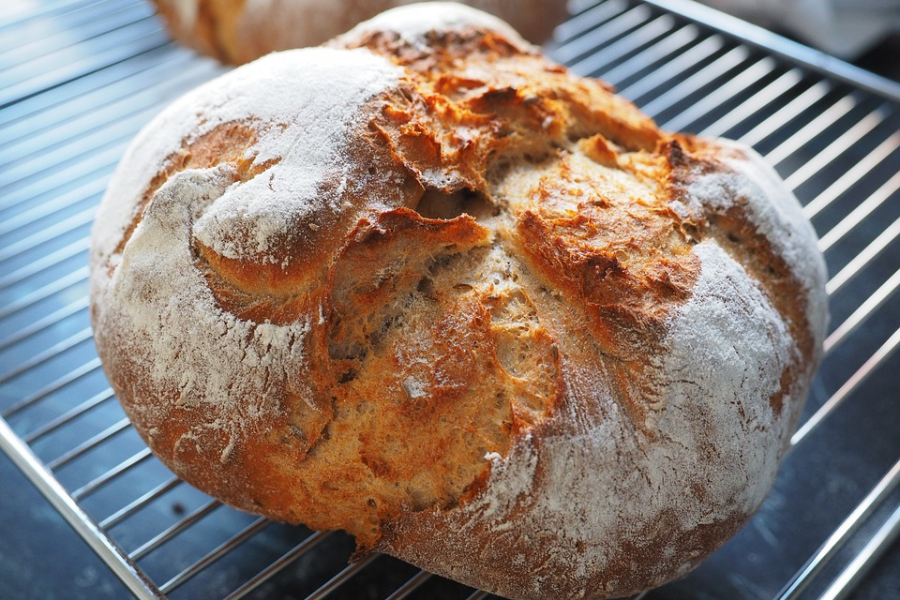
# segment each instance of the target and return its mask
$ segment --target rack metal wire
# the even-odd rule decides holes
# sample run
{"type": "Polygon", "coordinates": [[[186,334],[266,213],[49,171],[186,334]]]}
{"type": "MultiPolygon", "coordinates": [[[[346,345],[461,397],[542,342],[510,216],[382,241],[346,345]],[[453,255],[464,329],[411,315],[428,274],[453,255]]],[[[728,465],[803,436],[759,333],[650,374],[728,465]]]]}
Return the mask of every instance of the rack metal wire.
{"type": "MultiPolygon", "coordinates": [[[[280,597],[282,587],[298,598],[484,598],[488,596],[379,555],[347,566],[351,543],[345,535],[283,526],[236,512],[181,483],[148,452],[113,399],[92,345],[87,310],[87,247],[91,219],[114,166],[137,129],[178,94],[222,72],[224,67],[170,43],[148,3],[139,0],[45,0],[0,10],[0,446],[135,596],[142,599],[280,597]]],[[[571,19],[559,28],[551,53],[579,74],[603,77],[667,128],[736,138],[755,146],[782,173],[816,227],[829,265],[833,325],[825,344],[826,360],[772,495],[746,529],[686,579],[640,596],[656,598],[843,598],[854,592],[900,534],[900,412],[897,408],[900,327],[900,86],[686,0],[575,0],[571,19]]],[[[887,573],[888,585],[900,591],[898,575],[887,573]]]]}

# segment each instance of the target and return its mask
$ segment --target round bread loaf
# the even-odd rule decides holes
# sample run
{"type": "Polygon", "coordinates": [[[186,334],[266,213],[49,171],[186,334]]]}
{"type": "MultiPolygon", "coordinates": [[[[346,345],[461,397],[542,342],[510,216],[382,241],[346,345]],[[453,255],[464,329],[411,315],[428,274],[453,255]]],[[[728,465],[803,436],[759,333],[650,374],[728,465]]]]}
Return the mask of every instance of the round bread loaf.
{"type": "Polygon", "coordinates": [[[127,413],[152,450],[184,480],[237,508],[317,529],[343,529],[356,536],[360,551],[383,551],[445,576],[513,599],[600,598],[628,595],[683,575],[737,531],[759,505],[773,482],[819,358],[826,323],[825,268],[812,229],[778,176],[752,150],[731,142],[666,133],[600,81],[575,77],[493,19],[455,5],[402,9],[362,25],[323,48],[279,52],[218,78],[181,98],[144,129],[120,163],[97,215],[91,254],[91,316],[102,365],[127,413]]]}
{"type": "MultiPolygon", "coordinates": [[[[254,60],[270,52],[317,45],[365,20],[391,8],[410,4],[418,0],[153,0],[171,35],[179,42],[227,63],[241,64],[254,60]]],[[[567,15],[565,0],[458,0],[463,3],[504,18],[529,40],[540,43],[550,38],[553,30],[567,15]]]]}

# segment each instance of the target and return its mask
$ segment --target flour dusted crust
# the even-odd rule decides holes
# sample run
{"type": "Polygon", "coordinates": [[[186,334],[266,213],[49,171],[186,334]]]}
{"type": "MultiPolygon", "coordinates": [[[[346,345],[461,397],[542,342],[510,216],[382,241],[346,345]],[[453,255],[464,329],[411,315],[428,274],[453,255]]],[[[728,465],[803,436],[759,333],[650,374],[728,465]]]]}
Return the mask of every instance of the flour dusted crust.
{"type": "MultiPolygon", "coordinates": [[[[317,45],[365,20],[391,8],[409,5],[418,0],[154,0],[170,32],[177,41],[228,63],[243,64],[271,52],[317,45]]],[[[566,16],[566,2],[562,0],[460,0],[462,10],[468,6],[491,13],[510,22],[529,40],[540,43],[550,38],[553,30],[566,16]]],[[[518,38],[518,34],[502,21],[483,13],[473,11],[482,22],[487,22],[518,38]]],[[[447,10],[433,10],[433,3],[424,2],[414,18],[423,15],[432,18],[439,14],[449,15],[447,10]]]]}
{"type": "Polygon", "coordinates": [[[319,48],[273,54],[205,85],[173,104],[141,133],[118,168],[98,213],[91,255],[92,316],[97,346],[113,387],[137,429],[157,455],[186,481],[238,508],[319,529],[345,529],[356,536],[361,551],[384,551],[445,576],[512,598],[602,598],[628,595],[685,574],[739,529],[768,493],[819,360],[826,319],[824,264],[796,200],[759,156],[737,143],[666,133],[599,81],[575,77],[485,15],[438,4],[429,15],[414,7],[373,20],[319,48]]]}

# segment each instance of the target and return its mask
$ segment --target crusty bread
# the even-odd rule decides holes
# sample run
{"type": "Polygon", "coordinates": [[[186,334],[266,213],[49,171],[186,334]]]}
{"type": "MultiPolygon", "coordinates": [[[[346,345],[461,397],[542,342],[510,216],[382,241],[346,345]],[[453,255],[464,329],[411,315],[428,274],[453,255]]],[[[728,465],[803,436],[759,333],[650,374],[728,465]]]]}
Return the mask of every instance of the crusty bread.
{"type": "Polygon", "coordinates": [[[600,81],[575,77],[503,26],[492,26],[472,10],[446,4],[437,12],[408,7],[361,25],[324,48],[276,53],[204,85],[169,107],[139,135],[117,169],[97,216],[91,255],[91,305],[96,344],[111,383],[137,429],[157,455],[186,481],[238,508],[319,529],[345,529],[357,537],[360,551],[381,550],[465,583],[513,598],[596,598],[626,595],[680,577],[737,531],[763,500],[775,476],[817,364],[826,321],[825,268],[811,228],[777,175],[751,150],[731,142],[666,133],[600,81]]]}
{"type": "MultiPolygon", "coordinates": [[[[254,60],[271,52],[317,45],[365,20],[391,8],[410,4],[419,0],[153,0],[171,35],[179,42],[227,63],[241,64],[254,60]]],[[[463,3],[496,15],[512,24],[525,38],[540,44],[550,38],[553,30],[566,16],[566,0],[458,0],[463,3]]]]}

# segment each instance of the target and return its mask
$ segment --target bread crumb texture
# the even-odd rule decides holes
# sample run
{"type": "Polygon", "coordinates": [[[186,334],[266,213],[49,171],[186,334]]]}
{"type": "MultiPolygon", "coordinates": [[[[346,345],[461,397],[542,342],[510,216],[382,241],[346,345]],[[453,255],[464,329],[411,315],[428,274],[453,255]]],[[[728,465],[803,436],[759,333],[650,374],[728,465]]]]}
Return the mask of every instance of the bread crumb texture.
{"type": "Polygon", "coordinates": [[[795,198],[753,151],[730,142],[666,133],[600,81],[575,77],[493,19],[467,8],[441,5],[442,19],[420,20],[412,8],[362,25],[325,47],[276,53],[204,85],[165,110],[132,144],[109,186],[94,227],[91,260],[92,320],[103,365],[128,415],[156,454],[186,481],[238,508],[318,529],[345,529],[356,536],[361,551],[381,550],[460,581],[515,598],[595,598],[627,595],[683,575],[740,528],[769,490],[819,357],[825,323],[824,264],[795,198]]]}

